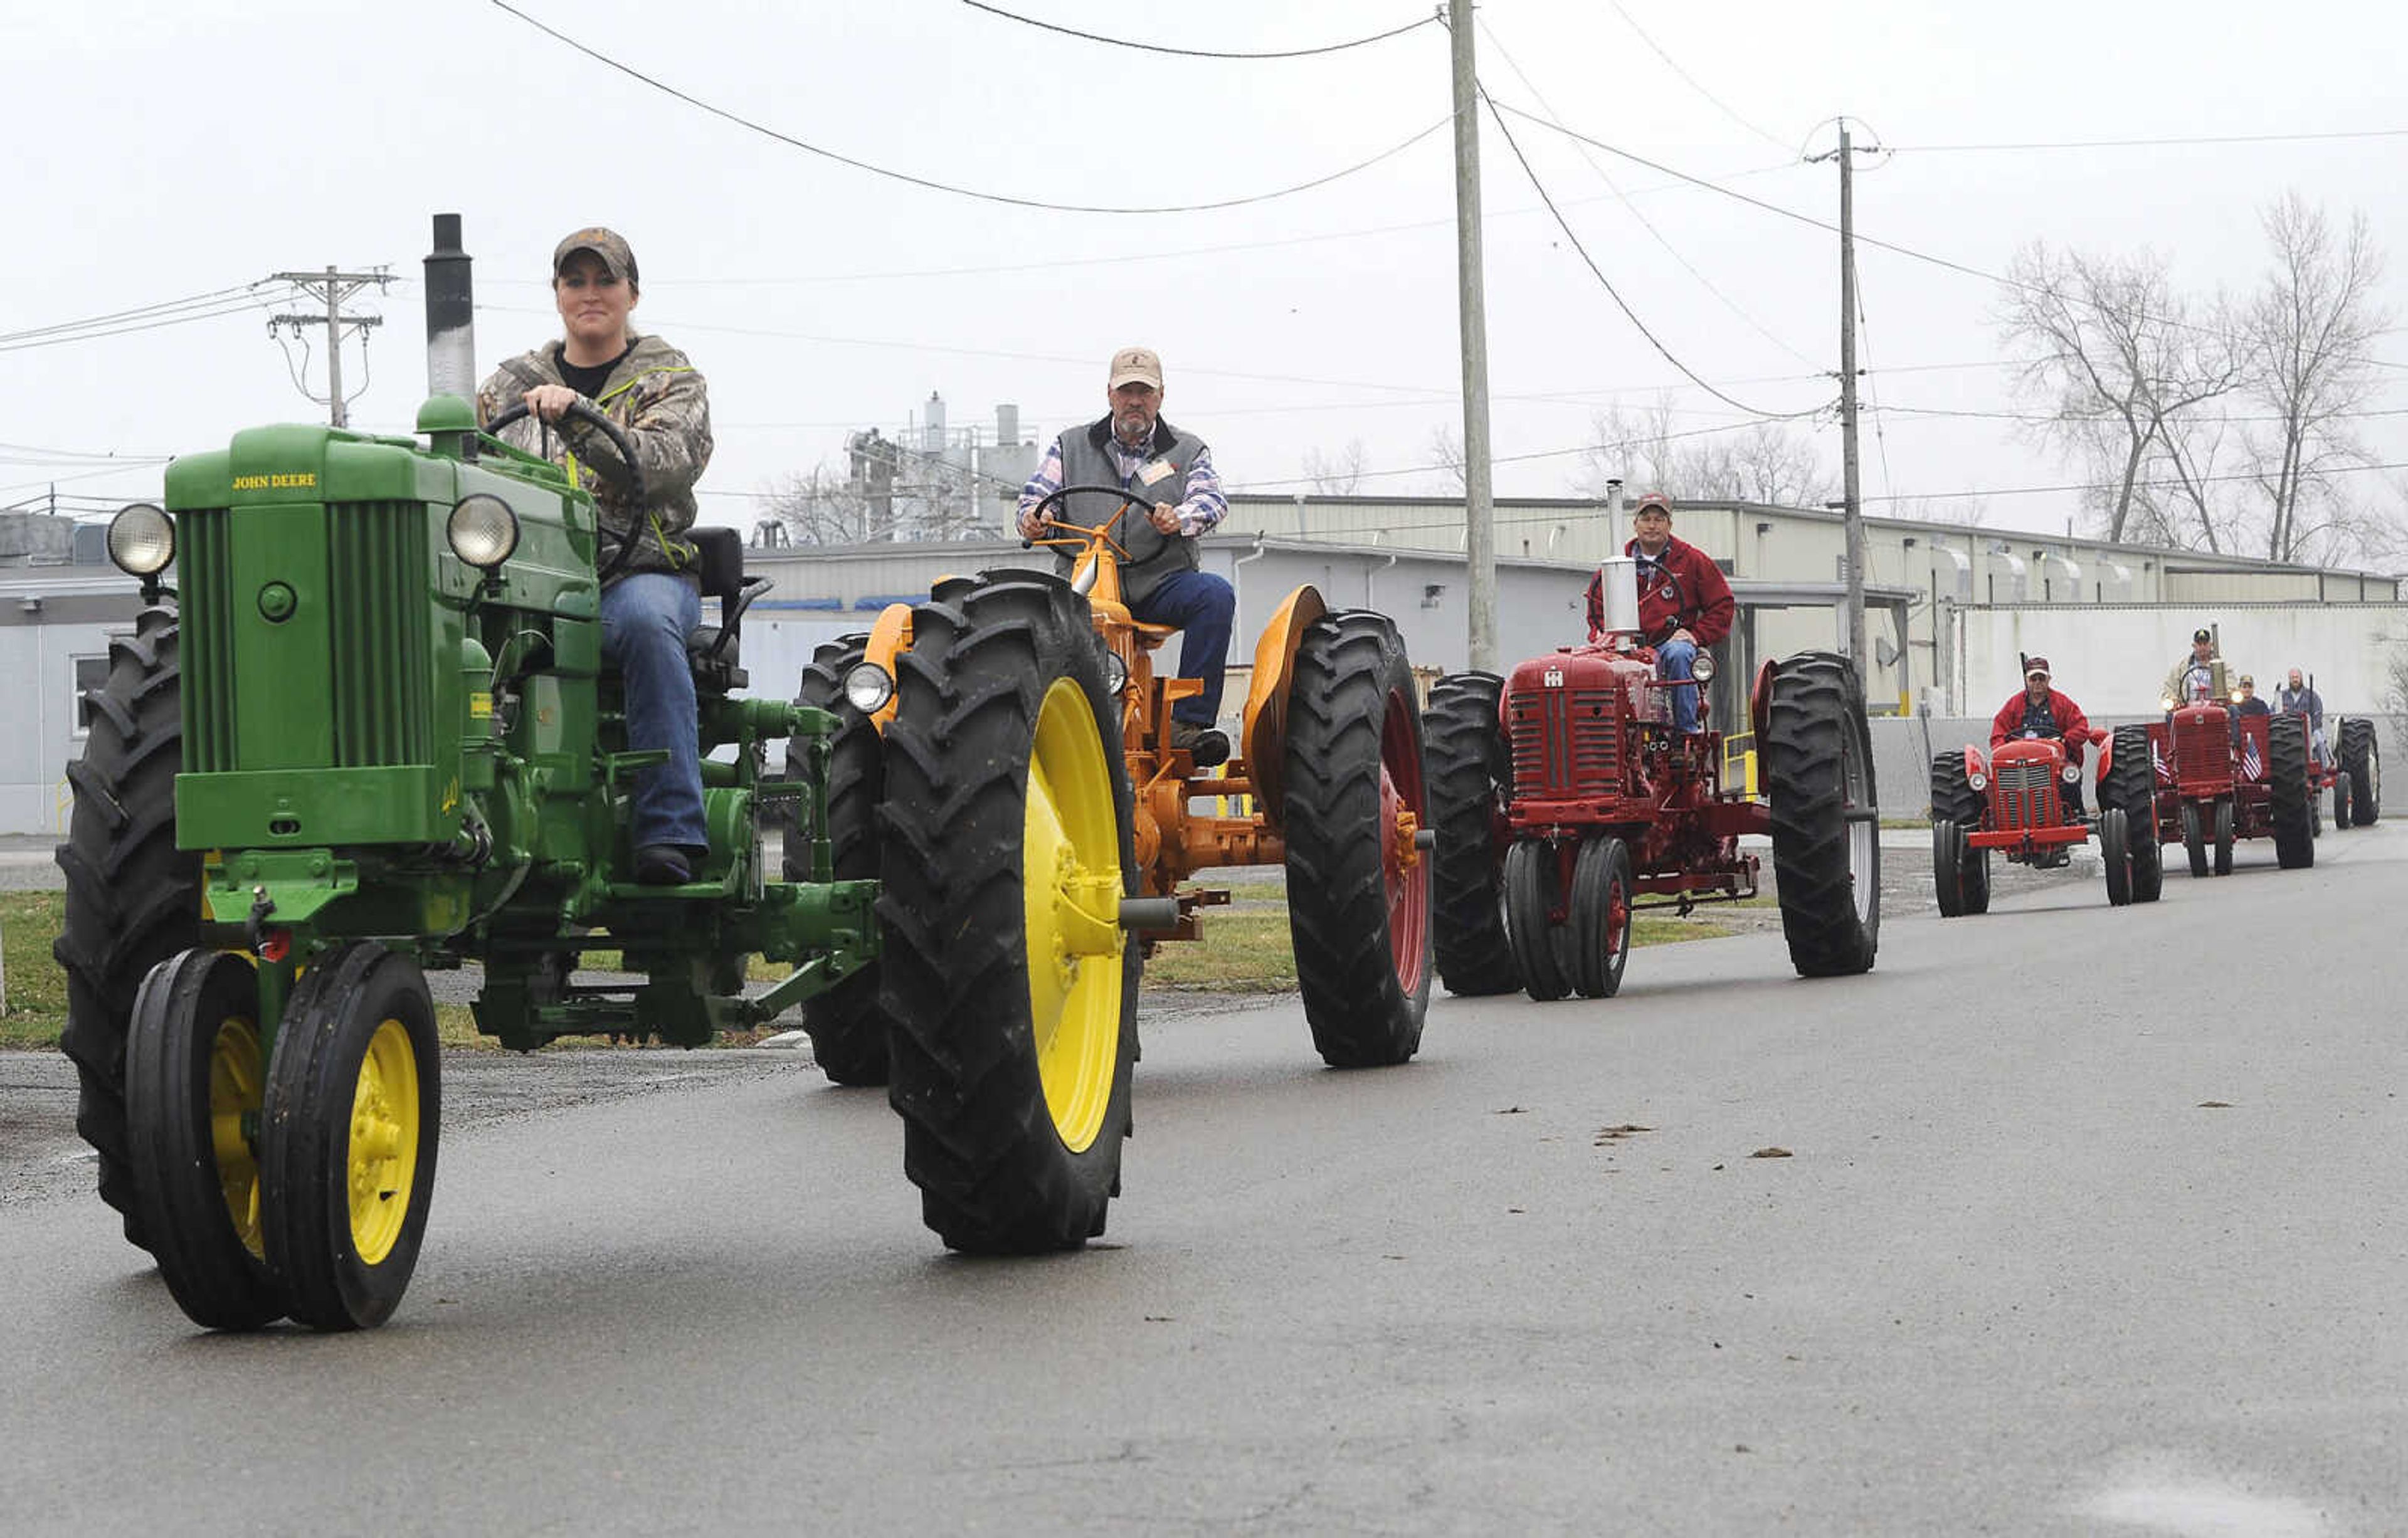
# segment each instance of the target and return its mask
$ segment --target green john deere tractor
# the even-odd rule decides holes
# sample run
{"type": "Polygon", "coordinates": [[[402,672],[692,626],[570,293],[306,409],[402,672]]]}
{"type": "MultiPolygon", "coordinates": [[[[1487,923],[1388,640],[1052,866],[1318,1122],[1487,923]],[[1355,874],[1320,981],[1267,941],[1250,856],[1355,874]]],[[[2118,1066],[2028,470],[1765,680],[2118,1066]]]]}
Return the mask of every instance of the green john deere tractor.
{"type": "MultiPolygon", "coordinates": [[[[100,1189],[194,1320],[211,1329],[253,1329],[285,1317],[327,1331],[380,1323],[406,1289],[426,1221],[437,1148],[440,1061],[425,971],[480,964],[477,1028],[512,1049],[593,1033],[697,1046],[824,992],[867,968],[888,933],[926,931],[932,916],[882,898],[876,880],[833,880],[825,788],[834,713],[741,695],[740,618],[769,583],[745,577],[734,531],[699,530],[703,585],[720,618],[690,637],[710,848],[687,886],[637,884],[626,826],[632,776],[665,755],[625,749],[621,684],[604,660],[598,594],[624,548],[604,534],[593,500],[559,469],[480,432],[466,399],[472,361],[434,359],[417,440],[298,425],[253,430],[170,465],[165,508],[137,504],[110,525],[110,557],[143,582],[145,608],[113,652],[73,783],[65,922],[55,950],[70,975],[64,1048],[80,1072],[79,1129],[98,1152],[100,1189]],[[581,986],[579,954],[616,949],[640,986],[581,986]],[[759,833],[773,819],[786,827],[799,878],[766,879],[759,833]],[[801,775],[762,776],[767,743],[798,744],[801,775]],[[765,992],[744,988],[751,955],[791,965],[765,992]]],[[[1115,844],[1082,845],[1083,909],[1111,933],[1071,956],[1015,944],[985,975],[1027,1007],[980,1013],[990,1028],[895,1098],[916,1141],[944,1144],[947,1161],[906,1161],[948,1245],[1003,1252],[1075,1246],[1102,1230],[1127,1126],[1132,1028],[1120,967],[1144,907],[1114,911],[1135,874],[1115,844]]],[[[981,752],[1032,762],[1116,752],[1094,720],[1056,702],[1084,690],[1042,656],[1016,687],[1044,706],[1017,713],[981,752]]],[[[1020,840],[1042,830],[1035,811],[975,819],[979,859],[1011,870],[1012,915],[1032,936],[1059,926],[1057,894],[1017,879],[1020,840]]],[[[439,216],[429,270],[429,331],[465,353],[467,301],[456,216],[439,216]]],[[[917,780],[896,776],[886,793],[901,824],[935,829],[949,809],[909,803],[917,780]]],[[[942,894],[948,864],[939,854],[914,887],[942,894]]],[[[638,457],[614,424],[589,411],[632,466],[638,457]]]]}

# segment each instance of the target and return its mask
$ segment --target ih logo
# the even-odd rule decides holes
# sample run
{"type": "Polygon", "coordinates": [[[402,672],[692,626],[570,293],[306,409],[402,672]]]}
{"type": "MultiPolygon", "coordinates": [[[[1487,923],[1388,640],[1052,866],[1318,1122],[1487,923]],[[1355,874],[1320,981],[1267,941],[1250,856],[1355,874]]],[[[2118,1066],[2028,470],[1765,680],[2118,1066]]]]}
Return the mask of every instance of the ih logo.
{"type": "Polygon", "coordinates": [[[1557,688],[1563,685],[1564,676],[1560,668],[1550,667],[1544,672],[1542,680],[1545,687],[1557,688]]]}

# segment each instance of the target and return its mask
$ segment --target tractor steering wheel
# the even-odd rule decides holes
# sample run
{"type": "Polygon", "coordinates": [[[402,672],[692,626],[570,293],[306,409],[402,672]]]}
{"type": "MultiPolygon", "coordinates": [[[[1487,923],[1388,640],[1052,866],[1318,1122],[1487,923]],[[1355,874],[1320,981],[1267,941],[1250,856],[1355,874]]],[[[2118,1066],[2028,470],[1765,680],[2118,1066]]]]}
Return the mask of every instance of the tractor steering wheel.
{"type": "MultiPolygon", "coordinates": [[[[1131,506],[1140,506],[1140,498],[1124,488],[1091,485],[1071,485],[1060,488],[1040,500],[1030,511],[1043,525],[1050,525],[1096,535],[1113,549],[1122,560],[1128,560],[1128,552],[1112,535],[1111,532],[1131,506]],[[1120,505],[1111,517],[1101,525],[1090,528],[1048,517],[1048,510],[1078,493],[1095,493],[1120,498],[1120,505]]],[[[1023,548],[1028,548],[1039,541],[1024,538],[1023,548]]]]}
{"type": "MultiPolygon", "coordinates": [[[[645,501],[645,484],[632,439],[600,409],[580,397],[565,412],[595,426],[617,449],[625,470],[630,506],[640,508],[645,501]]],[[[598,581],[605,584],[614,578],[631,559],[640,535],[633,531],[627,538],[621,540],[598,577],[598,581]]],[[[532,410],[523,399],[504,408],[480,430],[487,436],[495,436],[504,429],[528,417],[532,410]]],[[[597,540],[605,534],[598,502],[595,510],[597,540]]]]}
{"type": "MultiPolygon", "coordinates": [[[[1676,575],[1659,560],[1647,563],[1654,570],[1657,586],[1670,588],[1674,598],[1672,631],[1683,628],[1679,618],[1685,606],[1685,593],[1676,575]]],[[[1648,645],[1659,648],[1670,640],[1672,632],[1668,631],[1663,636],[1650,638],[1648,645]]],[[[1642,605],[1647,592],[1643,591],[1641,595],[1642,605]]]]}

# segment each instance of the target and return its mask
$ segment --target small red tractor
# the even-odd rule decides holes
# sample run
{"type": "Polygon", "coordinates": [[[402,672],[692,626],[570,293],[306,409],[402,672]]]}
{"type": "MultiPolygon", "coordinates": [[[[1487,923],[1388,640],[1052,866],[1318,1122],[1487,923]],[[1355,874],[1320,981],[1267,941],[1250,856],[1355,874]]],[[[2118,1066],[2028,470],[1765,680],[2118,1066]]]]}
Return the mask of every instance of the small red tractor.
{"type": "MultiPolygon", "coordinates": [[[[1743,900],[1757,893],[1758,856],[1741,847],[1743,835],[1769,833],[1784,933],[1796,971],[1809,976],[1860,974],[1874,965],[1879,922],[1879,840],[1872,759],[1859,676],[1845,657],[1811,651],[1763,666],[1749,702],[1769,794],[1762,800],[1723,783],[1723,740],[1700,702],[1699,733],[1682,734],[1672,727],[1669,690],[1640,626],[1632,563],[1606,562],[1609,617],[1603,640],[1521,662],[1506,677],[1472,671],[1439,680],[1425,716],[1429,800],[1435,837],[1431,866],[1435,953],[1440,981],[1455,994],[1494,994],[1522,989],[1537,1000],[1615,995],[1627,961],[1634,912],[1743,900]]],[[[1700,686],[1713,675],[1708,653],[1695,662],[1700,686]]]]}
{"type": "Polygon", "coordinates": [[[2272,836],[2281,869],[2305,868],[2313,864],[2318,819],[2305,718],[2295,716],[2237,715],[2222,701],[2211,699],[2178,705],[2167,700],[2165,720],[2145,727],[2155,771],[2155,811],[2159,839],[2183,843],[2193,877],[2229,875],[2235,840],[2272,836]]]}
{"type": "MultiPolygon", "coordinates": [[[[2022,739],[2000,744],[1985,762],[1978,747],[1936,754],[1932,766],[1931,810],[1935,893],[1943,918],[1985,914],[1990,900],[1989,856],[2000,851],[2008,862],[2043,869],[2067,865],[2071,846],[2089,840],[2094,826],[2073,811],[2066,792],[2078,784],[2083,768],[2056,739],[2022,739]]],[[[2162,860],[2151,801],[2151,764],[2145,728],[2125,727],[2113,734],[2094,730],[2089,740],[2107,747],[2100,781],[2100,812],[2096,824],[2110,905],[2157,901],[2162,891],[2162,860]]]]}

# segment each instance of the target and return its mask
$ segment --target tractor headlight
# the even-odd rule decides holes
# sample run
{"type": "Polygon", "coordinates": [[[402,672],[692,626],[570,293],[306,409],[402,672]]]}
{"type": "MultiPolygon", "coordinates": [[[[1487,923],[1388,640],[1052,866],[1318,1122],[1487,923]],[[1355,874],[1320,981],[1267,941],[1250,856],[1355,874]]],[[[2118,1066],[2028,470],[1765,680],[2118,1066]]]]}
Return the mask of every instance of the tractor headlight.
{"type": "Polygon", "coordinates": [[[1129,676],[1127,664],[1117,652],[1107,651],[1104,658],[1103,672],[1108,693],[1117,695],[1125,688],[1129,676]]]}
{"type": "Polygon", "coordinates": [[[885,668],[875,662],[865,661],[854,665],[845,676],[843,686],[847,701],[865,715],[873,715],[885,706],[895,693],[895,680],[885,668]]]}
{"type": "Polygon", "coordinates": [[[2162,710],[2170,712],[2175,708],[2176,701],[2170,695],[2161,698],[2160,705],[2162,710]]]}
{"type": "Polygon", "coordinates": [[[513,509],[503,499],[489,493],[472,493],[456,504],[447,521],[447,537],[453,553],[466,563],[489,572],[498,567],[514,552],[520,537],[520,523],[513,509]]]}
{"type": "Polygon", "coordinates": [[[175,553],[174,521],[163,508],[149,503],[136,503],[122,509],[110,520],[106,537],[107,551],[112,563],[124,572],[141,577],[153,577],[171,563],[175,553]]]}
{"type": "Polygon", "coordinates": [[[1711,654],[1700,649],[1692,662],[1692,676],[1697,682],[1703,683],[1711,681],[1716,673],[1716,666],[1711,654]]]}
{"type": "Polygon", "coordinates": [[[1967,783],[1970,789],[1977,792],[1985,790],[1988,783],[1987,776],[1980,772],[1975,772],[1969,775],[1967,783]]]}
{"type": "Polygon", "coordinates": [[[2080,776],[2080,768],[2078,764],[2070,762],[2061,766],[2061,778],[2069,785],[2076,782],[2080,776]]]}

